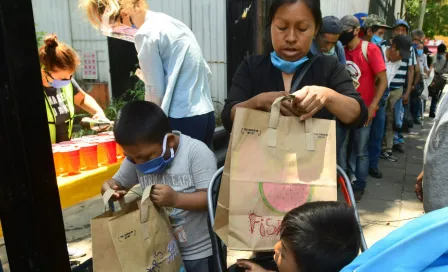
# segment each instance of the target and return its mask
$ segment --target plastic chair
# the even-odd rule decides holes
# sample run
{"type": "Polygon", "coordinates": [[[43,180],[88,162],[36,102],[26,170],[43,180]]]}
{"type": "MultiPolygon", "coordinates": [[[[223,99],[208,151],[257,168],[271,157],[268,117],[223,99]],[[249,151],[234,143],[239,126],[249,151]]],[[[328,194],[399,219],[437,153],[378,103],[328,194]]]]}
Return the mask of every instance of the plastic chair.
{"type": "MultiPolygon", "coordinates": [[[[216,272],[222,272],[227,271],[227,262],[226,260],[227,250],[225,245],[213,230],[213,226],[215,218],[215,213],[219,194],[219,190],[224,167],[222,167],[216,172],[211,181],[207,192],[208,204],[208,210],[209,216],[208,220],[210,236],[212,241],[212,246],[216,272]]],[[[356,206],[356,202],[354,196],[350,180],[345,172],[339,165],[337,168],[338,177],[337,181],[340,185],[346,203],[354,209],[356,219],[358,223],[361,239],[361,251],[363,252],[367,250],[367,246],[360,221],[356,206]]],[[[262,257],[252,261],[258,263],[261,261],[268,263],[270,262],[272,258],[262,257]]]]}

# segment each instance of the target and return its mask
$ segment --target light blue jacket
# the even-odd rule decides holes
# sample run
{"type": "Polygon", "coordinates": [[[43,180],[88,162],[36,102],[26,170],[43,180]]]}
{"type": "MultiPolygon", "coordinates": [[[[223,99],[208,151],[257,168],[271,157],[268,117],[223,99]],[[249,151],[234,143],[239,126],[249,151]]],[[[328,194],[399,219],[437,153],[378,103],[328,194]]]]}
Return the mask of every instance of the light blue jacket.
{"type": "Polygon", "coordinates": [[[444,208],[427,214],[410,222],[394,231],[378,242],[365,252],[356,258],[351,264],[344,268],[341,272],[378,272],[382,271],[386,272],[437,272],[448,271],[448,208],[444,208]]]}
{"type": "Polygon", "coordinates": [[[135,37],[135,43],[141,69],[144,77],[145,87],[145,100],[153,102],[159,105],[170,118],[186,118],[209,113],[214,110],[211,97],[210,86],[211,71],[202,54],[201,49],[192,31],[183,23],[169,16],[162,13],[147,11],[145,22],[138,30],[135,37]]]}

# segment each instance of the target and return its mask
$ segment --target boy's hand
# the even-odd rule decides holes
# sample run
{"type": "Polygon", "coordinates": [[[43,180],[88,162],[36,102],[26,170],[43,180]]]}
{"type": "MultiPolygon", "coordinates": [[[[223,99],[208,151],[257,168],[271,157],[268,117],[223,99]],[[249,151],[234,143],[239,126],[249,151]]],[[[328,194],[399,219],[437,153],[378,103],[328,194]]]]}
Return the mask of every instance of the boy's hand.
{"type": "Polygon", "coordinates": [[[165,185],[157,184],[153,186],[150,196],[151,200],[156,204],[160,206],[171,207],[176,207],[176,204],[178,196],[178,192],[174,191],[171,186],[165,185]]]}
{"type": "Polygon", "coordinates": [[[238,266],[245,269],[246,272],[271,272],[254,263],[247,260],[238,260],[237,263],[238,266]]]}
{"type": "Polygon", "coordinates": [[[102,196],[108,189],[111,189],[115,191],[115,194],[110,199],[114,201],[117,200],[121,198],[128,193],[127,192],[119,183],[112,179],[107,181],[102,185],[101,192],[102,196]]]}

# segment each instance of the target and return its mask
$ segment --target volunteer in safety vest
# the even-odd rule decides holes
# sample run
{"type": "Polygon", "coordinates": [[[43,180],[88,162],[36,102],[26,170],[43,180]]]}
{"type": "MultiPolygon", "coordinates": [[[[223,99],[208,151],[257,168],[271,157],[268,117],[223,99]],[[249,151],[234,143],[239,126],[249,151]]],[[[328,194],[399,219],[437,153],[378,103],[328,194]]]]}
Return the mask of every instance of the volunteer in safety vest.
{"type": "Polygon", "coordinates": [[[39,54],[41,69],[42,81],[46,107],[49,129],[52,143],[56,143],[70,140],[71,137],[75,112],[75,105],[93,115],[93,119],[104,118],[104,112],[94,99],[82,90],[73,78],[73,74],[80,63],[79,57],[74,49],[58,41],[56,35],[47,35],[44,40],[44,45],[39,48],[39,54]]]}

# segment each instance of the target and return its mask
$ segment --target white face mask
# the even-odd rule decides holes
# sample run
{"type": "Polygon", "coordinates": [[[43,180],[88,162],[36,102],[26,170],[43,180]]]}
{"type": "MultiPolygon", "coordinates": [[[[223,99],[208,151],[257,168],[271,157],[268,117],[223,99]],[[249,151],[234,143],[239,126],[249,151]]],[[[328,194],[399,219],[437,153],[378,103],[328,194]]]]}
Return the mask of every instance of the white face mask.
{"type": "Polygon", "coordinates": [[[335,46],[334,46],[327,52],[322,52],[324,55],[329,56],[333,56],[335,53],[335,46]]]}
{"type": "Polygon", "coordinates": [[[111,12],[108,10],[106,10],[103,15],[102,18],[102,23],[101,30],[106,36],[130,42],[135,42],[135,37],[136,33],[138,30],[137,28],[118,23],[117,25],[111,26],[109,22],[109,20],[111,16],[111,12]]]}

